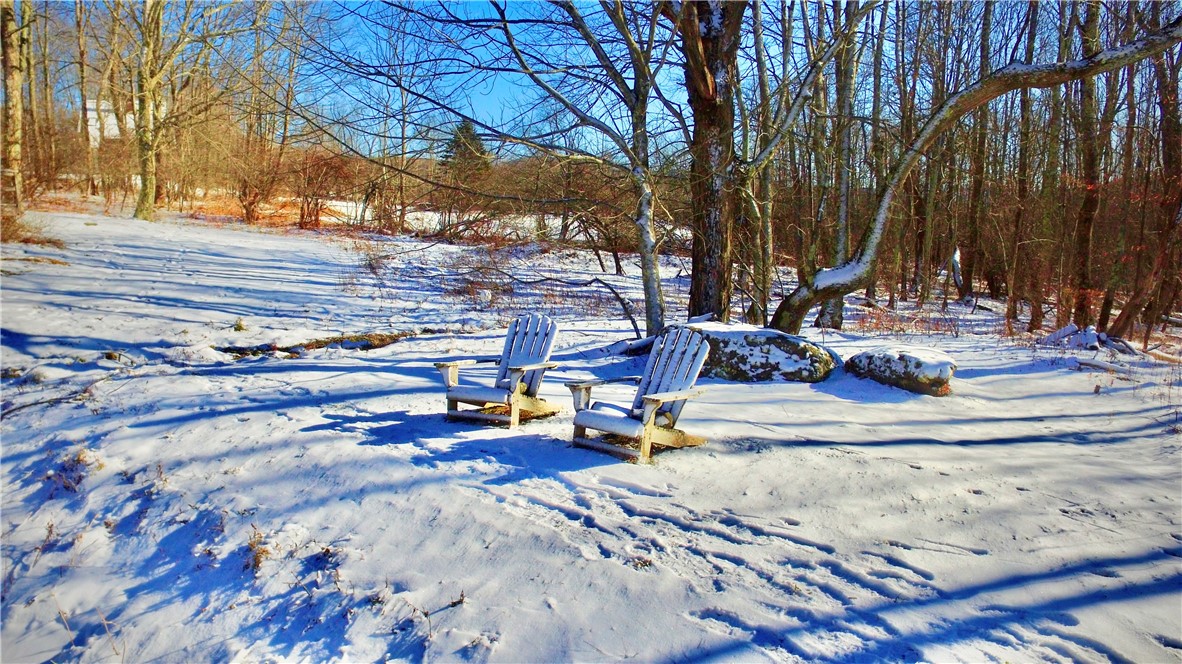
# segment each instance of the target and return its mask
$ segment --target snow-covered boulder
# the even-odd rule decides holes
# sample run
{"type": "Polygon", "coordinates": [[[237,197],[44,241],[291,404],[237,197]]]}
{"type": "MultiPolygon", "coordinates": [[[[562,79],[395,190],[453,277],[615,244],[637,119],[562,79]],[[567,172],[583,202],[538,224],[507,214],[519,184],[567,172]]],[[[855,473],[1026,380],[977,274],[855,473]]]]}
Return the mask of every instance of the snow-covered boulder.
{"type": "Polygon", "coordinates": [[[850,358],[845,364],[845,369],[854,375],[871,379],[881,383],[918,393],[936,396],[945,396],[951,393],[950,381],[956,369],[956,363],[946,354],[932,349],[904,348],[879,348],[860,353],[850,358]]]}
{"type": "Polygon", "coordinates": [[[832,351],[804,339],[775,330],[743,324],[729,324],[714,322],[695,322],[686,325],[706,335],[711,350],[702,372],[704,376],[739,382],[797,381],[810,383],[822,381],[841,363],[841,359],[832,351]]]}

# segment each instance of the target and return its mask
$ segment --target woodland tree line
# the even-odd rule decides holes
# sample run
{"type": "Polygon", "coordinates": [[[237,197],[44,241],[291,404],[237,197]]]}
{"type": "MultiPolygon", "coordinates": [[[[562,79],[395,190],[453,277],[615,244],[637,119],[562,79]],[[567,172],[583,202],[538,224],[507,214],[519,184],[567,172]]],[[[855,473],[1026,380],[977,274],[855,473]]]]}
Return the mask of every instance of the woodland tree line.
{"type": "Polygon", "coordinates": [[[316,225],[329,198],[361,202],[374,229],[401,234],[414,211],[439,212],[441,236],[488,240],[505,219],[531,219],[554,236],[615,256],[639,252],[645,284],[645,323],[651,333],[666,323],[656,255],[683,251],[692,261],[690,315],[712,314],[795,331],[812,305],[823,303],[814,325],[841,327],[841,297],[852,293],[935,306],[980,292],[1007,299],[1009,324],[1038,332],[1046,322],[1092,324],[1118,337],[1157,319],[1182,299],[1182,144],[1179,92],[1182,7],[1178,2],[1047,1],[1043,2],[680,2],[300,3],[115,0],[62,2],[3,0],[5,211],[11,217],[40,192],[70,188],[109,199],[132,197],[139,219],[216,194],[232,197],[246,222],[255,222],[280,201],[293,201],[301,224],[316,225]],[[793,267],[800,284],[784,284],[779,267],[793,267]]]}

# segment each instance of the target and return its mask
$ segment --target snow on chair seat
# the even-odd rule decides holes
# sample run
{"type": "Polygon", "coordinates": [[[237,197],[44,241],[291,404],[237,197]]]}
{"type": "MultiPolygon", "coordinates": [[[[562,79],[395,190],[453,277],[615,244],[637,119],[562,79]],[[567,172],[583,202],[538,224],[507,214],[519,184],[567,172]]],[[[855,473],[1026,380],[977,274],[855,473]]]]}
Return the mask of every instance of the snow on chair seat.
{"type": "Polygon", "coordinates": [[[551,319],[539,314],[527,314],[515,319],[508,328],[504,347],[499,360],[479,360],[473,359],[435,363],[443,378],[446,388],[447,414],[449,418],[467,419],[507,424],[512,428],[520,423],[522,412],[538,417],[552,415],[560,409],[537,396],[545,371],[558,365],[548,361],[559,326],[551,319]],[[491,387],[458,384],[459,368],[491,361],[499,365],[499,371],[491,387]],[[476,406],[476,409],[460,409],[460,403],[476,406]]]}
{"type": "Polygon", "coordinates": [[[655,338],[643,376],[620,379],[638,382],[638,389],[630,408],[601,403],[590,404],[590,395],[592,387],[616,381],[596,380],[565,383],[572,392],[575,410],[573,443],[577,446],[633,456],[641,463],[650,463],[654,446],[671,447],[699,446],[707,442],[703,438],[690,435],[674,428],[686,401],[703,392],[693,388],[709,351],[709,346],[703,334],[685,327],[674,327],[655,338]],[[588,436],[588,429],[602,432],[625,440],[617,443],[605,436],[593,438],[588,436]]]}

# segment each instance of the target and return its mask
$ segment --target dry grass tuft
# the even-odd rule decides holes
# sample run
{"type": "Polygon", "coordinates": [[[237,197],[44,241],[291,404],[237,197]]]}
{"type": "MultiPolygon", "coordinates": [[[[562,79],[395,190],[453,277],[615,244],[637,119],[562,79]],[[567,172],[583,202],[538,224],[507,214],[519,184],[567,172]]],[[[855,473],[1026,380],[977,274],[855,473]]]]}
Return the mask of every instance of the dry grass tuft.
{"type": "Polygon", "coordinates": [[[31,244],[61,248],[65,248],[65,243],[58,239],[44,236],[42,226],[25,218],[16,218],[4,217],[0,222],[0,241],[25,244],[31,244]]]}
{"type": "Polygon", "coordinates": [[[258,530],[256,525],[251,524],[252,531],[247,542],[249,557],[246,567],[257,574],[260,570],[264,562],[272,556],[272,551],[265,543],[265,538],[262,532],[258,530]]]}
{"type": "Polygon", "coordinates": [[[85,448],[79,448],[63,459],[58,468],[47,472],[46,479],[56,489],[60,488],[71,493],[76,493],[82,483],[92,471],[100,470],[104,467],[103,463],[93,451],[85,448]]]}

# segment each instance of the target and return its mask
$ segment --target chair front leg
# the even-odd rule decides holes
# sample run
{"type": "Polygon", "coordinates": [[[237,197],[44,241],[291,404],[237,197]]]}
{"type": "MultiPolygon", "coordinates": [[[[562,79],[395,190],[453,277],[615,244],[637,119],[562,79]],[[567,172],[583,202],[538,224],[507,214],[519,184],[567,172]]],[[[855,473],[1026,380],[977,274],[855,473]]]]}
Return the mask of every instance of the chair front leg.
{"type": "Polygon", "coordinates": [[[652,462],[652,433],[653,423],[650,421],[645,424],[639,443],[639,451],[638,462],[647,464],[652,462]]]}
{"type": "Polygon", "coordinates": [[[655,420],[660,404],[656,402],[649,401],[645,401],[641,419],[643,426],[642,432],[639,441],[639,451],[638,462],[647,464],[652,462],[653,431],[656,425],[655,420]]]}
{"type": "Polygon", "coordinates": [[[521,408],[518,399],[512,398],[509,405],[510,412],[508,428],[514,428],[518,426],[520,422],[520,418],[521,408]]]}

